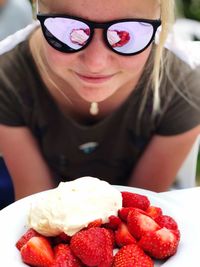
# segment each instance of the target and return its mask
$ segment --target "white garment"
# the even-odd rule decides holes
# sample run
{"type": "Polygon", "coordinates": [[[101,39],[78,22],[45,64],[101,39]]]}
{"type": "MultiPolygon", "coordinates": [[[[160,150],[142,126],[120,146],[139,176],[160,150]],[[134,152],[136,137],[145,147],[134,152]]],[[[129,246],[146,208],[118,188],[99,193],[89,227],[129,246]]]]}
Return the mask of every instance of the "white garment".
{"type": "Polygon", "coordinates": [[[29,0],[7,0],[6,4],[0,10],[0,40],[2,40],[8,36],[8,35],[12,34],[21,29],[25,27],[32,22],[33,18],[32,17],[32,8],[30,3],[29,0]]]}

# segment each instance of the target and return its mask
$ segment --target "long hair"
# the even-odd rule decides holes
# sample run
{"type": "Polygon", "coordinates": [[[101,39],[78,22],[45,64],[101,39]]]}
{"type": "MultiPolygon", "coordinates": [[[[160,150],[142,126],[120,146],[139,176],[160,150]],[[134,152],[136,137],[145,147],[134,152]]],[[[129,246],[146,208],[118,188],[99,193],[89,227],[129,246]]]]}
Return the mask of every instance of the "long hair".
{"type": "Polygon", "coordinates": [[[152,79],[151,79],[153,87],[153,93],[154,97],[153,104],[153,110],[156,111],[160,108],[160,96],[159,92],[160,84],[162,78],[163,68],[163,60],[164,62],[163,55],[164,45],[168,35],[171,29],[174,22],[174,12],[175,14],[174,0],[160,0],[160,8],[162,25],[159,37],[158,43],[155,50],[154,65],[152,75],[152,79]]]}

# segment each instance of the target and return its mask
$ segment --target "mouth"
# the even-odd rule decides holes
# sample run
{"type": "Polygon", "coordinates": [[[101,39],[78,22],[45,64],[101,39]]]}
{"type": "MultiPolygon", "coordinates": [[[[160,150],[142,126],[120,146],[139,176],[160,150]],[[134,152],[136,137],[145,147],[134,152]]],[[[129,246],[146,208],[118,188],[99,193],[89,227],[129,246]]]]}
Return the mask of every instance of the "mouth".
{"type": "Polygon", "coordinates": [[[81,80],[88,83],[98,84],[99,83],[104,83],[112,79],[115,74],[107,75],[90,75],[92,74],[87,75],[78,73],[75,72],[76,76],[81,80]]]}

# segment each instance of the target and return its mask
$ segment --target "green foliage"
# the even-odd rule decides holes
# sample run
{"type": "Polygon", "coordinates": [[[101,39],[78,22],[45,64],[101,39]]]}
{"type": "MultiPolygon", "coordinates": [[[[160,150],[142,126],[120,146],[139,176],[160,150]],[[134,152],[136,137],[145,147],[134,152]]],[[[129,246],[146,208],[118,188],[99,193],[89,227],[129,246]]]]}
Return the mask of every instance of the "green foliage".
{"type": "Polygon", "coordinates": [[[197,175],[196,173],[197,179],[197,184],[200,185],[200,153],[198,154],[197,165],[197,175]]]}
{"type": "Polygon", "coordinates": [[[190,19],[199,20],[200,22],[200,0],[182,0],[182,3],[183,13],[185,17],[190,19]]]}

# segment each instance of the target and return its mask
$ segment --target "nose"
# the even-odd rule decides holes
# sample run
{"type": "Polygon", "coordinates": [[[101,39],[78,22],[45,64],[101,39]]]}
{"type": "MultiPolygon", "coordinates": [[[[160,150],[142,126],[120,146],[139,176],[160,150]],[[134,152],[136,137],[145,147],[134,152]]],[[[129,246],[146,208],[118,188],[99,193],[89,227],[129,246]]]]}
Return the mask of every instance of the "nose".
{"type": "Polygon", "coordinates": [[[90,44],[89,43],[88,47],[81,51],[80,56],[81,60],[84,64],[88,71],[92,73],[99,73],[103,72],[106,68],[108,68],[112,55],[111,56],[112,51],[109,51],[109,50],[106,46],[103,39],[103,34],[101,29],[96,29],[90,44]]]}

